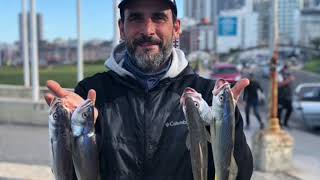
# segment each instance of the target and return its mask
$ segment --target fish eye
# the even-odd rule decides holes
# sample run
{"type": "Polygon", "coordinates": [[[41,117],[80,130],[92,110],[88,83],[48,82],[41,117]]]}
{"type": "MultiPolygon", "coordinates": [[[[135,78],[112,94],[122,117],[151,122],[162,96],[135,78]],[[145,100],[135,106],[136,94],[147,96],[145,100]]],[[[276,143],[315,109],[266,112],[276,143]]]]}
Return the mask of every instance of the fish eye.
{"type": "Polygon", "coordinates": [[[88,117],[88,113],[84,112],[86,113],[82,113],[82,118],[86,119],[88,117]]]}
{"type": "Polygon", "coordinates": [[[222,97],[224,96],[219,96],[219,101],[222,102],[224,98],[222,97]]]}
{"type": "Polygon", "coordinates": [[[58,114],[55,112],[53,115],[53,119],[56,120],[58,119],[58,114]]]}

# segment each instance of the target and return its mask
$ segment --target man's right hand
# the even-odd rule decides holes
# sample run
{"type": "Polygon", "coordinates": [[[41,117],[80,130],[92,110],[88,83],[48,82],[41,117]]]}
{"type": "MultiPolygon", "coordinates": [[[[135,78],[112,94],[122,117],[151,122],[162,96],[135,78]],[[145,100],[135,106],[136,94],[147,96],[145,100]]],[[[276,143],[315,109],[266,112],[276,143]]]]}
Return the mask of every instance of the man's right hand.
{"type": "MultiPolygon", "coordinates": [[[[56,97],[60,98],[65,107],[69,109],[72,112],[85,100],[77,94],[73,92],[69,91],[66,90],[61,87],[60,84],[55,81],[51,80],[48,80],[46,85],[47,87],[51,92],[52,93],[48,93],[45,95],[45,99],[48,105],[50,106],[55,97],[56,97]]],[[[88,93],[87,98],[92,100],[95,105],[96,98],[96,94],[95,90],[91,89],[88,93]]],[[[94,115],[95,121],[99,113],[95,107],[94,115]]]]}

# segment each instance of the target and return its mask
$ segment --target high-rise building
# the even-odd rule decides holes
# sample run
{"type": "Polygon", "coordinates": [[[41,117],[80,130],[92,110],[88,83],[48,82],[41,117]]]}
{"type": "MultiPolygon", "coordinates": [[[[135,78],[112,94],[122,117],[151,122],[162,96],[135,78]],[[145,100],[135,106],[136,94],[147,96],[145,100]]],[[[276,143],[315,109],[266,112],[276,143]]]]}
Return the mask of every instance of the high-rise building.
{"type": "Polygon", "coordinates": [[[190,18],[194,19],[199,22],[203,19],[207,19],[211,22],[212,22],[213,6],[213,1],[211,0],[185,0],[184,7],[184,16],[190,18]]]}
{"type": "MultiPolygon", "coordinates": [[[[37,20],[37,26],[36,24],[37,32],[37,38],[38,42],[44,41],[43,40],[43,18],[42,14],[38,13],[37,14],[36,16],[37,20]]],[[[27,23],[28,37],[28,41],[30,44],[31,40],[31,34],[30,17],[30,13],[27,13],[27,23]]],[[[23,14],[19,13],[19,30],[20,42],[22,42],[22,30],[23,26],[22,25],[22,15],[23,14]]]]}
{"type": "Polygon", "coordinates": [[[300,8],[300,4],[299,0],[279,0],[278,10],[279,30],[279,37],[280,43],[285,44],[295,44],[298,40],[297,36],[297,32],[299,28],[299,20],[300,8]]]}
{"type": "MultiPolygon", "coordinates": [[[[208,22],[213,22],[214,16],[214,4],[213,0],[185,0],[184,3],[184,15],[185,17],[194,19],[199,22],[203,19],[206,19],[210,21],[208,22]]],[[[218,6],[217,4],[218,13],[223,10],[235,9],[239,9],[244,6],[245,2],[245,0],[218,0],[218,6]]]]}
{"type": "MultiPolygon", "coordinates": [[[[299,20],[301,5],[301,0],[278,0],[278,13],[279,35],[279,40],[281,44],[296,44],[299,39],[299,20]]],[[[258,19],[258,37],[260,45],[263,44],[268,44],[272,35],[272,26],[273,20],[272,1],[268,0],[255,0],[254,5],[254,11],[259,14],[258,19]]]]}
{"type": "Polygon", "coordinates": [[[302,46],[312,46],[312,40],[313,40],[320,37],[320,9],[305,9],[301,11],[301,17],[300,33],[301,31],[300,38],[300,42],[302,46]]]}
{"type": "Polygon", "coordinates": [[[271,15],[271,10],[272,2],[269,0],[255,0],[253,7],[253,10],[258,13],[258,25],[257,29],[258,33],[258,39],[259,45],[265,45],[269,43],[270,39],[269,39],[271,34],[270,33],[271,28],[270,24],[272,16],[271,15]]]}
{"type": "MultiPolygon", "coordinates": [[[[44,39],[43,38],[43,18],[42,14],[38,13],[36,15],[37,22],[36,27],[37,32],[38,48],[41,49],[42,47],[42,43],[44,39]]],[[[19,40],[20,45],[19,45],[22,53],[23,39],[23,31],[22,31],[23,26],[22,21],[22,15],[23,14],[19,13],[19,34],[20,42],[19,40]]],[[[26,25],[28,33],[28,44],[31,44],[31,32],[32,34],[31,27],[31,23],[30,17],[31,19],[30,13],[27,13],[27,23],[26,25]]],[[[41,60],[41,51],[38,51],[38,53],[41,60]]],[[[29,47],[29,52],[30,50],[30,45],[29,47]]],[[[28,54],[31,56],[31,53],[28,54]]],[[[21,60],[22,62],[22,57],[21,60]]]]}
{"type": "Polygon", "coordinates": [[[320,4],[320,0],[304,0],[303,5],[304,9],[305,8],[311,9],[310,8],[312,9],[319,8],[320,4]]]}

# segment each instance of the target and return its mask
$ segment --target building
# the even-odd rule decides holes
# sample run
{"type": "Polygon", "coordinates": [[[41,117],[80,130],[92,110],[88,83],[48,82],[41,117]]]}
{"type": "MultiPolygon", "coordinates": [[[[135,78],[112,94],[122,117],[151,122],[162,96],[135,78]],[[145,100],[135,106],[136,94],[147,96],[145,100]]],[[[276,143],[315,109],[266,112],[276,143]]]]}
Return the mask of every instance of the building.
{"type": "Polygon", "coordinates": [[[256,0],[254,3],[253,7],[253,11],[257,13],[258,15],[258,22],[257,26],[258,36],[258,45],[265,45],[269,43],[270,41],[271,36],[270,32],[271,28],[270,24],[272,16],[271,15],[271,8],[272,4],[270,0],[256,0]]]}
{"type": "MultiPolygon", "coordinates": [[[[37,29],[37,38],[38,42],[44,41],[43,40],[43,18],[42,14],[37,13],[36,15],[37,23],[36,27],[37,29]]],[[[28,39],[29,44],[31,41],[31,34],[30,17],[30,13],[27,13],[27,23],[28,39]]],[[[19,32],[20,42],[22,42],[22,27],[23,29],[22,22],[22,15],[23,14],[19,13],[19,32]]]]}
{"type": "MultiPolygon", "coordinates": [[[[279,42],[282,44],[297,44],[299,40],[299,24],[300,10],[302,7],[302,0],[278,0],[278,11],[279,37],[279,42]]],[[[262,45],[269,44],[273,34],[272,24],[274,23],[273,12],[273,6],[272,1],[268,0],[254,0],[254,10],[258,15],[258,36],[259,44],[262,45]]]]}
{"type": "MultiPolygon", "coordinates": [[[[214,1],[212,0],[185,0],[184,3],[184,16],[188,18],[192,18],[199,22],[203,19],[208,19],[210,23],[214,22],[214,1]]],[[[245,0],[218,0],[217,6],[218,14],[222,11],[225,10],[235,9],[239,9],[243,7],[245,3],[245,0]]]]}
{"type": "Polygon", "coordinates": [[[225,10],[220,12],[218,26],[218,36],[217,49],[219,53],[227,53],[233,49],[242,49],[252,47],[256,47],[258,44],[258,14],[253,11],[253,0],[247,0],[245,4],[241,9],[233,10],[225,10]]]}
{"type": "Polygon", "coordinates": [[[211,22],[213,22],[213,1],[211,0],[185,0],[184,3],[184,16],[190,18],[194,19],[198,22],[199,22],[203,19],[207,19],[211,22]]]}
{"type": "MultiPolygon", "coordinates": [[[[41,50],[39,51],[38,51],[40,59],[41,62],[41,51],[43,47],[43,41],[44,43],[43,34],[43,18],[42,14],[37,13],[36,16],[37,24],[36,24],[38,47],[41,50]]],[[[19,47],[21,50],[22,53],[23,39],[23,28],[22,19],[22,15],[20,12],[18,16],[19,18],[19,47]]],[[[31,33],[32,35],[31,26],[31,18],[30,13],[27,13],[27,23],[26,21],[28,40],[27,38],[28,44],[31,44],[31,33]]],[[[31,59],[31,48],[29,45],[29,59],[31,59]]],[[[22,63],[22,58],[20,60],[21,62],[19,63],[22,63]]]]}
{"type": "Polygon", "coordinates": [[[309,9],[309,8],[313,9],[320,8],[320,0],[304,0],[303,4],[303,8],[309,9]]]}
{"type": "Polygon", "coordinates": [[[187,54],[194,51],[203,51],[210,52],[214,51],[214,25],[207,20],[203,19],[202,22],[194,26],[191,26],[184,29],[180,38],[180,48],[187,54]]]}
{"type": "Polygon", "coordinates": [[[302,46],[306,46],[308,47],[312,46],[312,45],[311,41],[316,38],[320,38],[320,9],[305,9],[301,11],[301,15],[300,19],[301,23],[300,30],[301,34],[300,35],[300,43],[302,46]]]}
{"type": "Polygon", "coordinates": [[[279,39],[281,44],[297,44],[299,39],[299,24],[300,8],[300,4],[299,0],[279,0],[278,10],[279,30],[279,39]]]}

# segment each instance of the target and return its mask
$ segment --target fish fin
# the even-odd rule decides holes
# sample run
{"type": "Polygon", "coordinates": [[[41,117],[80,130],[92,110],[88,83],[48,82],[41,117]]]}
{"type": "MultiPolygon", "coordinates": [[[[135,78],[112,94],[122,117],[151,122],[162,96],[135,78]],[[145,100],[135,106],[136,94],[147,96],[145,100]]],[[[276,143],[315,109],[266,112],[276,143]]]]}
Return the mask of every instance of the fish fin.
{"type": "Polygon", "coordinates": [[[237,176],[238,172],[238,167],[234,157],[234,155],[232,155],[231,160],[229,173],[229,177],[228,180],[235,180],[237,176]]]}
{"type": "Polygon", "coordinates": [[[190,133],[188,133],[186,140],[186,146],[189,151],[190,149],[191,144],[190,139],[190,133]]]}
{"type": "Polygon", "coordinates": [[[208,142],[212,143],[211,140],[211,136],[207,129],[205,127],[204,129],[205,135],[208,142]]]}

